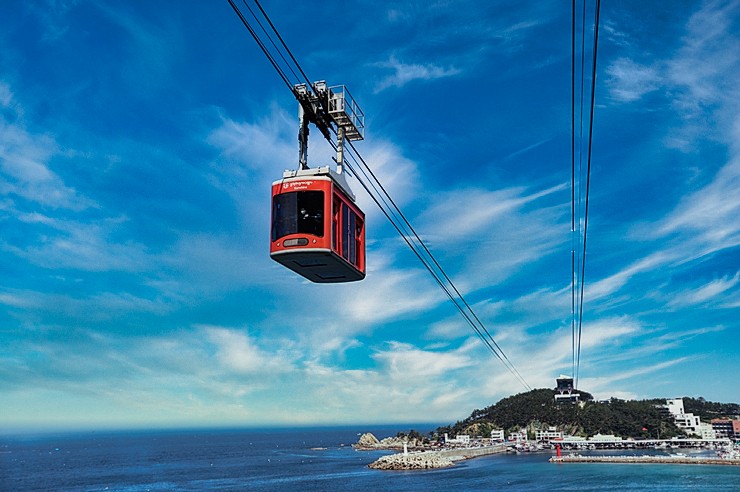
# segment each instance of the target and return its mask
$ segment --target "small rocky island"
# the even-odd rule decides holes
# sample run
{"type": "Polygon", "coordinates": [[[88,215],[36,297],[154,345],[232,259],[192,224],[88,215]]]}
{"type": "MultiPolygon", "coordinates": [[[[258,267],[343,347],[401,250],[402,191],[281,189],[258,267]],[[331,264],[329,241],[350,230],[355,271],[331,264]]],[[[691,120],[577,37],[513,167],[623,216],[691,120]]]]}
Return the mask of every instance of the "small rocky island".
{"type": "Polygon", "coordinates": [[[412,435],[400,434],[394,437],[387,437],[380,440],[373,434],[368,432],[361,435],[357,443],[351,446],[358,450],[403,450],[405,445],[408,450],[418,451],[431,449],[429,442],[420,435],[412,435]]]}

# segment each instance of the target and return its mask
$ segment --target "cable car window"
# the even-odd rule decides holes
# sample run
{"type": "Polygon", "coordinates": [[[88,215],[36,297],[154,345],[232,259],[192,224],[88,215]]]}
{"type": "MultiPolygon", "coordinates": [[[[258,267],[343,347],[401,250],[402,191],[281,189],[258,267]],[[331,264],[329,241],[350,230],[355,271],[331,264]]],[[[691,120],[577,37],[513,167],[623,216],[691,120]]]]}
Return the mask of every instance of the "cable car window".
{"type": "Polygon", "coordinates": [[[322,238],[324,234],[324,191],[306,191],[290,192],[277,195],[273,198],[272,242],[287,235],[299,233],[310,234],[322,238]]]}
{"type": "Polygon", "coordinates": [[[361,267],[363,260],[364,251],[363,250],[362,239],[363,223],[363,219],[357,216],[356,220],[354,240],[354,244],[356,245],[357,253],[356,261],[354,263],[357,267],[361,267]]]}
{"type": "Polygon", "coordinates": [[[342,204],[342,217],[341,221],[342,235],[341,245],[342,247],[341,256],[345,259],[349,261],[349,250],[350,246],[348,226],[349,222],[350,211],[346,204],[342,204]]]}
{"type": "Polygon", "coordinates": [[[342,203],[340,199],[335,195],[333,202],[333,208],[332,231],[332,249],[335,251],[339,251],[339,245],[341,242],[341,232],[340,223],[342,203]]]}
{"type": "Polygon", "coordinates": [[[358,264],[357,263],[357,243],[355,239],[356,221],[356,213],[350,209],[350,214],[348,228],[349,254],[348,261],[354,265],[358,264]]]}
{"type": "Polygon", "coordinates": [[[357,232],[361,222],[357,215],[350,207],[345,204],[341,204],[341,256],[353,265],[358,265],[358,242],[357,232]]]}

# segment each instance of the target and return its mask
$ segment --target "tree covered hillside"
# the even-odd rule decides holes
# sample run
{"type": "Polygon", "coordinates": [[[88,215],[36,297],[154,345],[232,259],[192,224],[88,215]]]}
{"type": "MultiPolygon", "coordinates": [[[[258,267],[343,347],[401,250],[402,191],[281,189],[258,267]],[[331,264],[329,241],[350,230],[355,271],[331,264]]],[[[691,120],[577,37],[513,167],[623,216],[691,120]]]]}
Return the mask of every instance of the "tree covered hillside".
{"type": "MultiPolygon", "coordinates": [[[[438,433],[486,435],[493,429],[504,429],[507,433],[525,429],[532,434],[537,430],[555,426],[573,435],[589,436],[597,434],[612,434],[626,438],[668,438],[684,435],[675,425],[673,419],[658,407],[665,403],[664,399],[629,401],[614,399],[604,402],[595,402],[589,393],[579,391],[585,401],[580,404],[555,404],[553,389],[536,389],[506,398],[486,408],[474,410],[469,417],[452,425],[438,428],[438,433]]],[[[685,410],[700,416],[706,421],[719,417],[731,417],[740,413],[738,404],[722,404],[707,402],[702,399],[684,398],[685,410]]]]}
{"type": "Polygon", "coordinates": [[[719,403],[706,401],[704,398],[694,398],[684,397],[684,410],[689,413],[700,416],[701,420],[708,422],[716,418],[740,418],[740,406],[736,403],[719,403]]]}

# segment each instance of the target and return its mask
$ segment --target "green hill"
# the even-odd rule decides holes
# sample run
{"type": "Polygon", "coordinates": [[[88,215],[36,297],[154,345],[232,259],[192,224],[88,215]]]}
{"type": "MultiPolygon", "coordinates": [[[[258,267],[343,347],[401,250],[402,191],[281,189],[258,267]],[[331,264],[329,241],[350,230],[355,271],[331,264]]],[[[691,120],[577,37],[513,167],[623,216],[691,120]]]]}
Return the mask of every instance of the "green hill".
{"type": "MultiPolygon", "coordinates": [[[[487,435],[493,429],[504,429],[506,433],[526,429],[532,438],[535,431],[553,426],[571,435],[590,436],[597,434],[611,434],[625,438],[668,438],[685,435],[675,425],[672,418],[657,406],[665,403],[664,399],[629,401],[614,399],[604,402],[596,402],[587,392],[579,391],[583,400],[580,404],[556,404],[554,400],[555,391],[551,389],[536,389],[531,391],[505,398],[487,408],[474,410],[469,417],[452,425],[438,428],[437,433],[483,435],[487,435]]],[[[720,417],[732,417],[740,414],[740,406],[736,404],[724,404],[708,402],[703,399],[684,398],[685,410],[699,416],[705,421],[720,417]]]]}

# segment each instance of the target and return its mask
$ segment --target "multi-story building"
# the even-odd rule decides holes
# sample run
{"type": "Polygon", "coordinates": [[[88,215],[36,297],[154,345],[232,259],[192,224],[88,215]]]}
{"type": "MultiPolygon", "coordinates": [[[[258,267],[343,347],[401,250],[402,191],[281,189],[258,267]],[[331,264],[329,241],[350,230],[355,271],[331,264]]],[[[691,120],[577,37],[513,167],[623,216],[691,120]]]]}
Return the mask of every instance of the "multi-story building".
{"type": "Polygon", "coordinates": [[[685,413],[683,399],[668,399],[664,407],[672,416],[677,427],[689,434],[696,435],[706,439],[714,439],[714,432],[709,424],[702,423],[699,416],[696,416],[691,413],[685,413]]]}
{"type": "Polygon", "coordinates": [[[667,399],[666,402],[665,407],[671,415],[680,415],[685,413],[683,399],[679,398],[680,399],[667,399]]]}
{"type": "Polygon", "coordinates": [[[697,434],[699,428],[701,424],[700,418],[692,414],[679,414],[674,416],[674,421],[677,426],[688,433],[697,434]]]}
{"type": "Polygon", "coordinates": [[[447,444],[467,446],[470,444],[470,435],[459,434],[454,438],[449,438],[447,432],[444,435],[446,445],[447,444]]]}
{"type": "Polygon", "coordinates": [[[595,435],[590,437],[588,441],[595,442],[621,442],[624,438],[609,434],[605,435],[598,433],[595,435]]]}
{"type": "Polygon", "coordinates": [[[492,441],[504,441],[504,430],[502,429],[493,429],[495,430],[491,430],[490,437],[492,441]]]}
{"type": "Polygon", "coordinates": [[[715,433],[717,438],[728,438],[732,439],[736,438],[740,438],[740,420],[722,419],[711,419],[711,425],[715,433]]]}
{"type": "Polygon", "coordinates": [[[527,432],[523,430],[522,431],[510,433],[508,439],[511,442],[527,442],[528,438],[527,437],[527,432]]]}
{"type": "Polygon", "coordinates": [[[696,432],[702,439],[709,440],[716,439],[716,433],[713,428],[711,424],[703,422],[701,422],[696,432]]]}
{"type": "Polygon", "coordinates": [[[541,442],[549,442],[552,440],[562,440],[564,436],[562,431],[557,431],[556,427],[550,427],[545,431],[536,431],[536,441],[541,442]]]}

